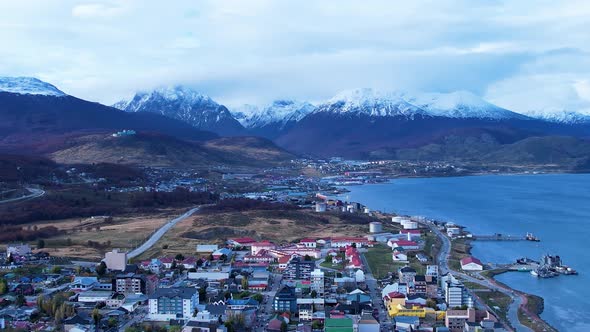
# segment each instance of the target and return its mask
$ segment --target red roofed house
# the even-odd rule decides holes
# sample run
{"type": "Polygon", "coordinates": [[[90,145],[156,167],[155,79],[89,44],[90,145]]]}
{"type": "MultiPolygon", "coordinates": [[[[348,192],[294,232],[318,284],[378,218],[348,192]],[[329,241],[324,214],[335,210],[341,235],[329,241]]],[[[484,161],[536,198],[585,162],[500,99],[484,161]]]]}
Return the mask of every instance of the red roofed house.
{"type": "Polygon", "coordinates": [[[256,242],[256,240],[252,238],[248,237],[244,237],[242,238],[238,238],[228,239],[226,244],[236,247],[240,246],[241,247],[249,247],[251,244],[256,242]]]}
{"type": "Polygon", "coordinates": [[[277,246],[273,243],[268,241],[264,241],[260,242],[256,242],[250,243],[251,249],[251,255],[256,255],[262,250],[269,250],[277,248],[275,247],[277,246]]]}
{"type": "Polygon", "coordinates": [[[288,264],[291,259],[291,256],[283,256],[278,258],[278,268],[282,270],[286,268],[288,264]]]}
{"type": "Polygon", "coordinates": [[[301,240],[300,239],[300,243],[306,247],[307,248],[316,248],[316,240],[314,239],[309,238],[305,238],[301,240]]]}
{"type": "Polygon", "coordinates": [[[464,258],[460,260],[462,270],[467,271],[481,271],[483,270],[483,266],[482,262],[478,259],[474,257],[469,256],[464,258]]]}

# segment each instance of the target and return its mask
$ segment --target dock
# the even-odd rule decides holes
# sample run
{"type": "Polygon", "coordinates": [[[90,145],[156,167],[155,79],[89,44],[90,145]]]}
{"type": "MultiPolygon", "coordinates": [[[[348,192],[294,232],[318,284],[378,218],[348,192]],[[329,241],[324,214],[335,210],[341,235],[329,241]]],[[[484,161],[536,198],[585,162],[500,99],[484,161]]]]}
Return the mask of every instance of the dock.
{"type": "Polygon", "coordinates": [[[530,233],[528,233],[524,236],[519,236],[502,234],[482,235],[474,235],[473,234],[472,239],[482,241],[526,241],[539,242],[540,240],[536,237],[530,233]]]}

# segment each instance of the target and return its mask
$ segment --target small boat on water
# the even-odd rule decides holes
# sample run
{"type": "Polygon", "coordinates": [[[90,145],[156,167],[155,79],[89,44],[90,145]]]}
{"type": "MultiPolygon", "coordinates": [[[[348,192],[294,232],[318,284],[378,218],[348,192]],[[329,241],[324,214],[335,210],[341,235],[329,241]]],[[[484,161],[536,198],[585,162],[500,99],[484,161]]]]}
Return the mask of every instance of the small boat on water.
{"type": "Polygon", "coordinates": [[[532,270],[530,271],[531,275],[532,275],[536,277],[540,276],[539,275],[537,271],[536,270],[532,270]]]}
{"type": "Polygon", "coordinates": [[[540,242],[540,239],[535,236],[531,233],[527,233],[525,237],[525,240],[535,242],[540,242]]]}

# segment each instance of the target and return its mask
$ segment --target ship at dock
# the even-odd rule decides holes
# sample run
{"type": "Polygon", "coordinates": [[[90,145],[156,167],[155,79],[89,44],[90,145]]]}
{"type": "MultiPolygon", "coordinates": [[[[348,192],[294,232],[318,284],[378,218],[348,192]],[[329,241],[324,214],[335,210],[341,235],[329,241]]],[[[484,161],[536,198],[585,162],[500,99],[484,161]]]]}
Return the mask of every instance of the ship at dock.
{"type": "Polygon", "coordinates": [[[550,278],[559,276],[560,274],[569,275],[578,275],[577,271],[562,263],[561,257],[558,255],[553,256],[548,254],[543,256],[539,265],[536,269],[533,269],[530,273],[534,276],[541,278],[550,278]]]}

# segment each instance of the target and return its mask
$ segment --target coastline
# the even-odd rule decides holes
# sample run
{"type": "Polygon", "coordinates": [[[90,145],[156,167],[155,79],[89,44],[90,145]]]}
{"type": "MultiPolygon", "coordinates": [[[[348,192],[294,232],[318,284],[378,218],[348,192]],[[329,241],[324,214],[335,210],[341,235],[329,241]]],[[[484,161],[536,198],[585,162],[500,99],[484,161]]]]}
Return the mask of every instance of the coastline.
{"type": "MultiPolygon", "coordinates": [[[[524,292],[496,280],[495,276],[508,272],[513,272],[505,269],[500,270],[486,270],[484,278],[489,280],[490,282],[515,294],[521,297],[521,300],[517,310],[518,318],[521,324],[536,331],[540,325],[543,330],[548,331],[559,331],[539,316],[544,312],[544,298],[537,295],[524,292]]],[[[366,183],[360,185],[371,184],[382,184],[391,183],[394,179],[413,178],[433,178],[456,177],[478,176],[495,175],[493,176],[538,175],[569,174],[590,174],[587,172],[572,172],[558,171],[556,172],[531,173],[527,172],[513,172],[495,173],[485,172],[459,175],[437,176],[405,176],[389,177],[387,181],[376,183],[366,183]]],[[[465,241],[465,254],[471,255],[472,246],[471,243],[474,240],[465,241]]],[[[337,186],[341,189],[349,190],[345,186],[337,186]]],[[[430,218],[431,221],[436,221],[441,222],[441,220],[430,218]]],[[[365,204],[371,202],[359,202],[365,204]]],[[[383,213],[386,214],[393,214],[391,213],[383,213]]]]}

